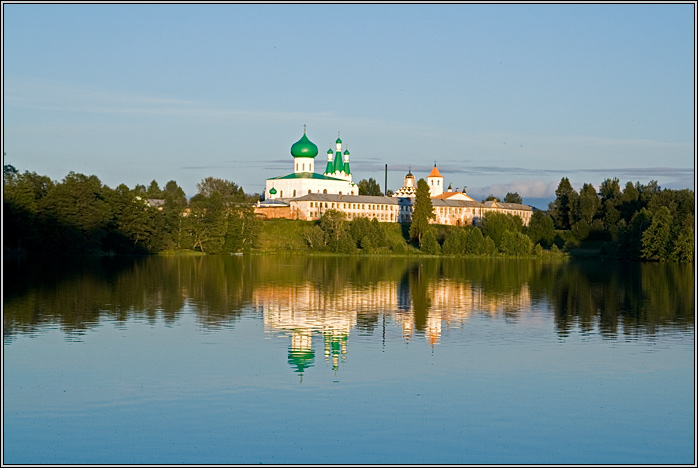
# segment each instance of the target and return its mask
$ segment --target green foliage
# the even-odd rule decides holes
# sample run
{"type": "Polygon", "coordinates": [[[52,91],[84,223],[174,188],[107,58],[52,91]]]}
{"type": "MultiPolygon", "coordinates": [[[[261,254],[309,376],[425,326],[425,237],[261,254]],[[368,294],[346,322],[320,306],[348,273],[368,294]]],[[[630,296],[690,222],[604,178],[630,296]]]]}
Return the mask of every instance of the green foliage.
{"type": "Polygon", "coordinates": [[[480,225],[483,231],[483,235],[490,237],[494,242],[498,249],[501,245],[505,232],[509,231],[522,232],[523,228],[523,224],[521,218],[517,216],[496,212],[488,212],[483,217],[483,219],[480,225]]]}
{"type": "Polygon", "coordinates": [[[591,224],[601,207],[601,201],[593,185],[585,183],[580,191],[576,211],[576,220],[583,220],[589,225],[591,224]]]}
{"type": "Polygon", "coordinates": [[[652,214],[652,220],[650,225],[642,235],[642,246],[641,255],[643,259],[655,261],[665,261],[669,259],[670,253],[672,214],[666,206],[662,206],[656,212],[652,214]]]}
{"type": "Polygon", "coordinates": [[[541,243],[541,247],[549,248],[552,244],[555,238],[555,232],[554,223],[552,217],[544,212],[537,209],[533,214],[525,231],[526,233],[534,243],[541,243]]]}
{"type": "Polygon", "coordinates": [[[468,236],[464,228],[459,228],[452,231],[448,234],[443,243],[442,249],[442,253],[448,255],[463,255],[466,250],[466,244],[468,236]]]}
{"type": "Polygon", "coordinates": [[[580,241],[584,240],[588,238],[591,231],[591,227],[586,220],[582,219],[574,224],[571,229],[572,234],[576,240],[580,241]]]}
{"type": "Polygon", "coordinates": [[[694,216],[690,215],[682,225],[677,228],[678,233],[675,238],[669,260],[677,262],[693,262],[694,260],[695,232],[694,234],[694,216]]]}
{"type": "Polygon", "coordinates": [[[423,235],[433,229],[429,222],[431,219],[435,219],[435,214],[431,200],[429,187],[427,183],[423,178],[418,180],[415,201],[409,233],[410,239],[417,242],[421,247],[423,235]]]}
{"type": "Polygon", "coordinates": [[[325,234],[328,249],[333,252],[338,252],[349,253],[356,250],[355,242],[350,233],[348,223],[343,212],[335,209],[330,209],[325,211],[320,219],[320,227],[325,234]]]}
{"type": "Polygon", "coordinates": [[[359,189],[358,194],[361,195],[375,196],[379,196],[383,195],[379,184],[372,178],[367,179],[369,180],[363,179],[357,183],[359,189]]]}
{"type": "Polygon", "coordinates": [[[483,236],[482,231],[479,227],[470,227],[465,229],[466,236],[465,239],[465,254],[479,255],[487,253],[493,253],[497,250],[491,238],[483,236]]]}
{"type": "Polygon", "coordinates": [[[563,177],[556,191],[556,199],[550,205],[550,213],[558,229],[569,230],[574,222],[574,213],[577,202],[579,196],[572,186],[568,178],[563,177]]]}
{"type": "Polygon", "coordinates": [[[420,246],[420,250],[424,253],[432,255],[436,255],[440,253],[441,249],[433,230],[429,230],[422,236],[422,241],[420,246]]]}
{"type": "Polygon", "coordinates": [[[521,196],[516,192],[508,192],[504,198],[503,203],[508,203],[523,204],[523,200],[521,196]]]}
{"type": "Polygon", "coordinates": [[[533,249],[533,244],[530,238],[521,232],[509,230],[504,232],[499,250],[503,253],[512,256],[521,256],[530,255],[533,249]]]}

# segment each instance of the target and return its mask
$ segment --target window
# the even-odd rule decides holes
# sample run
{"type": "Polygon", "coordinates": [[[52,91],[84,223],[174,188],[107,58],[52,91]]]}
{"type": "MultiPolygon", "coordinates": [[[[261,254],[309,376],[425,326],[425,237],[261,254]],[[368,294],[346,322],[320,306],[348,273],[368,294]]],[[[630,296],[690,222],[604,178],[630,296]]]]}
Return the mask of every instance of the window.
{"type": "Polygon", "coordinates": [[[323,193],[323,194],[327,194],[328,193],[326,188],[325,190],[324,188],[323,193]]]}
{"type": "Polygon", "coordinates": [[[293,197],[296,197],[296,191],[294,188],[293,193],[293,197]]]}
{"type": "Polygon", "coordinates": [[[303,162],[302,166],[302,170],[305,171],[305,165],[303,162]]]}

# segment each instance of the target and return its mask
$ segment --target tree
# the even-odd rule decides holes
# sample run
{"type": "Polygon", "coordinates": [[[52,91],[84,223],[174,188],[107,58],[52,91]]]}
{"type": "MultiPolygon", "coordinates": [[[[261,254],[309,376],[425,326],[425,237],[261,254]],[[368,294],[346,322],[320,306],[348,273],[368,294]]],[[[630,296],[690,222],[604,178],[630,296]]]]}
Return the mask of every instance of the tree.
{"type": "Polygon", "coordinates": [[[461,255],[465,253],[466,249],[466,244],[468,236],[464,228],[459,228],[450,232],[445,239],[442,248],[442,253],[449,255],[461,255]]]}
{"type": "Polygon", "coordinates": [[[105,192],[100,180],[95,175],[89,176],[71,171],[62,181],[51,189],[43,199],[40,208],[40,215],[45,221],[44,227],[47,231],[42,234],[43,239],[51,241],[48,245],[53,250],[64,252],[101,252],[101,243],[107,233],[106,228],[112,217],[111,208],[105,199],[105,192]]]}
{"type": "Polygon", "coordinates": [[[489,194],[483,201],[496,201],[499,199],[493,195],[494,194],[489,194]]]}
{"type": "Polygon", "coordinates": [[[601,201],[593,185],[585,183],[580,191],[577,206],[577,220],[583,220],[590,225],[599,210],[601,206],[601,201]]]}
{"type": "Polygon", "coordinates": [[[155,199],[160,199],[162,196],[162,191],[159,186],[156,180],[152,180],[146,192],[148,198],[155,199]]]}
{"type": "Polygon", "coordinates": [[[219,192],[213,192],[210,196],[206,196],[200,193],[191,198],[190,205],[190,215],[185,218],[187,223],[187,231],[191,234],[193,248],[198,248],[205,253],[217,254],[223,251],[227,229],[226,209],[223,195],[219,192]]]}
{"type": "Polygon", "coordinates": [[[516,192],[508,192],[504,198],[503,202],[505,203],[509,203],[522,204],[523,202],[522,197],[516,192]]]}
{"type": "Polygon", "coordinates": [[[639,211],[642,206],[640,199],[640,193],[636,185],[631,182],[627,182],[625,187],[620,197],[620,204],[619,209],[621,217],[627,221],[625,222],[630,222],[631,219],[636,212],[639,211]]]}
{"type": "Polygon", "coordinates": [[[642,250],[641,255],[644,260],[663,261],[669,260],[670,252],[672,214],[666,206],[662,206],[658,211],[652,214],[652,220],[650,225],[642,236],[642,250]]]}
{"type": "Polygon", "coordinates": [[[325,211],[320,219],[320,227],[325,234],[327,245],[332,252],[350,252],[356,249],[355,245],[348,228],[344,213],[335,209],[329,209],[325,211]]]}
{"type": "Polygon", "coordinates": [[[530,238],[521,232],[513,231],[505,231],[500,247],[500,251],[508,255],[519,256],[527,255],[531,254],[533,248],[533,244],[530,238]]]}
{"type": "Polygon", "coordinates": [[[694,241],[695,237],[694,228],[694,216],[690,214],[690,217],[678,228],[678,232],[673,243],[670,258],[672,261],[681,262],[694,262],[694,241]]]}
{"type": "Polygon", "coordinates": [[[509,231],[516,232],[521,232],[523,229],[522,221],[520,217],[497,212],[488,212],[483,217],[481,227],[484,235],[490,237],[494,242],[497,248],[499,248],[503,239],[505,232],[509,231]]]}
{"type": "Polygon", "coordinates": [[[380,188],[380,185],[372,178],[367,179],[369,180],[363,179],[358,183],[359,195],[379,196],[384,195],[380,188]]]}
{"type": "Polygon", "coordinates": [[[203,195],[209,197],[215,192],[217,192],[221,194],[225,203],[228,204],[231,202],[246,202],[247,198],[242,187],[231,181],[213,177],[207,177],[197,184],[198,192],[203,195]]]}
{"type": "Polygon", "coordinates": [[[422,242],[420,246],[421,251],[427,254],[436,255],[440,253],[441,249],[439,244],[434,233],[434,229],[430,229],[423,234],[422,242]]]}
{"type": "Polygon", "coordinates": [[[430,196],[430,192],[428,184],[424,179],[420,178],[417,184],[417,188],[409,234],[411,240],[416,240],[419,246],[421,246],[423,236],[429,231],[433,229],[429,222],[431,219],[435,219],[435,215],[430,196]]]}
{"type": "Polygon", "coordinates": [[[540,210],[536,210],[533,214],[526,229],[526,233],[535,245],[539,243],[545,248],[549,248],[552,244],[555,238],[555,233],[554,224],[551,216],[540,210]]]}
{"type": "Polygon", "coordinates": [[[488,252],[494,252],[495,249],[493,241],[489,238],[484,237],[480,228],[476,227],[471,227],[465,229],[466,235],[464,244],[466,254],[479,255],[488,252]]]}
{"type": "Polygon", "coordinates": [[[550,212],[557,228],[564,230],[569,230],[574,222],[574,208],[577,202],[578,194],[573,188],[568,178],[563,177],[556,191],[556,199],[550,205],[550,212]]]}

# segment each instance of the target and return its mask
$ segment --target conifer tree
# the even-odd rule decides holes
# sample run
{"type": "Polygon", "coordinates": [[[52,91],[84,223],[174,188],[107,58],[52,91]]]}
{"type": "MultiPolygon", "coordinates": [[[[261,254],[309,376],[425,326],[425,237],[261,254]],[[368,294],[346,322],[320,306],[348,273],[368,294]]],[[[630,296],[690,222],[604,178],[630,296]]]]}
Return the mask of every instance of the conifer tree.
{"type": "Polygon", "coordinates": [[[669,259],[670,249],[672,217],[671,213],[666,206],[662,206],[659,210],[652,214],[652,221],[649,227],[642,235],[642,259],[649,260],[665,261],[669,259]]]}
{"type": "Polygon", "coordinates": [[[417,240],[418,245],[421,245],[424,234],[433,228],[428,221],[434,219],[435,215],[430,196],[430,191],[427,182],[423,179],[418,179],[416,195],[409,233],[411,240],[417,240]]]}

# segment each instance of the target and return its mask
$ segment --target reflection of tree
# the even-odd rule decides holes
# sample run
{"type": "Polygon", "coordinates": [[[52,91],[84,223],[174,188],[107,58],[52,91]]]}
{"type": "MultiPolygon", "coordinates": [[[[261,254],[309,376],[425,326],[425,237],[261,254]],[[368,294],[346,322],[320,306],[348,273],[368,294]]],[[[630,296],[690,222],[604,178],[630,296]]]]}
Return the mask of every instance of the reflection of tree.
{"type": "Polygon", "coordinates": [[[584,262],[576,263],[572,262],[560,265],[553,274],[552,287],[546,290],[554,309],[556,323],[559,333],[566,335],[575,324],[583,331],[591,331],[597,319],[600,333],[614,337],[618,332],[618,325],[622,324],[624,334],[654,333],[658,325],[684,327],[693,325],[694,302],[693,265],[679,264],[609,263],[584,262]]]}
{"type": "Polygon", "coordinates": [[[105,319],[121,322],[134,318],[175,323],[185,307],[191,308],[204,328],[232,325],[245,310],[260,307],[266,312],[284,304],[312,315],[311,331],[324,334],[334,322],[330,350],[355,328],[365,335],[373,335],[381,316],[392,315],[408,338],[415,329],[421,334],[438,334],[442,322],[447,326],[464,321],[473,313],[521,317],[534,304],[547,304],[552,310],[558,333],[564,335],[576,328],[583,332],[595,330],[611,338],[619,333],[653,333],[660,327],[691,327],[694,320],[694,268],[692,264],[591,262],[500,259],[417,258],[413,257],[208,256],[202,257],[73,257],[63,260],[22,258],[4,262],[4,331],[6,340],[19,333],[30,333],[56,324],[68,334],[82,333],[105,319]]]}
{"type": "MultiPolygon", "coordinates": [[[[420,332],[424,332],[427,322],[427,318],[431,303],[431,299],[429,293],[429,283],[432,278],[428,275],[434,271],[427,272],[424,264],[420,263],[412,266],[409,276],[410,282],[411,301],[413,306],[414,322],[415,329],[420,332]]],[[[434,265],[434,262],[428,262],[427,265],[434,265]]]]}

